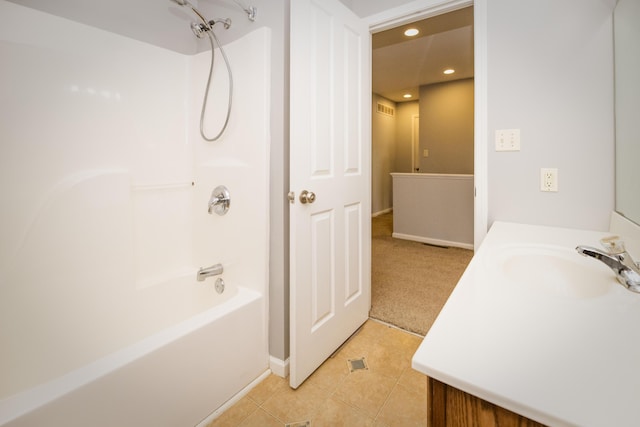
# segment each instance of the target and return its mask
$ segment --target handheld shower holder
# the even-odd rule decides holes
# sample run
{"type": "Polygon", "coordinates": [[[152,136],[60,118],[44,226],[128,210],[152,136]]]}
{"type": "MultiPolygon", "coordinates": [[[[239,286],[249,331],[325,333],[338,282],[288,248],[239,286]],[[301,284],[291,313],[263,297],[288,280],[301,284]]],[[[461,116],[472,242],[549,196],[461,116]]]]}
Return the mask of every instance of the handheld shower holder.
{"type": "Polygon", "coordinates": [[[222,23],[225,29],[229,29],[232,22],[230,18],[224,19],[217,19],[208,21],[207,25],[204,24],[206,23],[191,22],[191,29],[195,36],[200,39],[200,38],[204,37],[205,33],[212,30],[213,26],[217,23],[222,23]]]}
{"type": "Polygon", "coordinates": [[[203,37],[207,30],[209,32],[209,28],[202,23],[191,22],[191,29],[195,36],[199,39],[203,37]]]}

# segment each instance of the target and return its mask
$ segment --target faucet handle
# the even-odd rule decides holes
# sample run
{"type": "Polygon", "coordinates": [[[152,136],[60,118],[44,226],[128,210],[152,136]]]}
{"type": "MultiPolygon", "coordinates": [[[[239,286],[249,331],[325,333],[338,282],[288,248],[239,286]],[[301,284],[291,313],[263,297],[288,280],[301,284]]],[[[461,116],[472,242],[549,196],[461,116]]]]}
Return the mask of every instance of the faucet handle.
{"type": "Polygon", "coordinates": [[[601,245],[606,249],[608,253],[613,255],[620,254],[626,252],[624,241],[620,239],[620,237],[616,235],[611,235],[613,236],[608,236],[601,239],[600,240],[601,245]]]}
{"type": "Polygon", "coordinates": [[[212,193],[208,205],[208,213],[211,214],[214,212],[219,215],[225,215],[228,211],[230,207],[230,194],[228,190],[224,185],[220,185],[215,188],[212,193]]]}

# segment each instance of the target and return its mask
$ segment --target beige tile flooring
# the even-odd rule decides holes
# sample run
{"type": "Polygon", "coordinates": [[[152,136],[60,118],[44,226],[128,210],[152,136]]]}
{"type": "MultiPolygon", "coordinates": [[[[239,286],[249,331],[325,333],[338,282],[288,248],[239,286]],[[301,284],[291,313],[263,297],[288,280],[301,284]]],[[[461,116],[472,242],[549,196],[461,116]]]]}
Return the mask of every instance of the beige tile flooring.
{"type": "Polygon", "coordinates": [[[290,388],[287,380],[274,375],[269,376],[232,407],[211,423],[208,427],[229,426],[255,427],[352,426],[391,427],[396,426],[426,426],[426,377],[411,368],[411,358],[422,340],[420,337],[369,319],[359,331],[315,372],[296,391],[290,388]],[[351,372],[349,360],[364,358],[368,368],[351,372]]]}

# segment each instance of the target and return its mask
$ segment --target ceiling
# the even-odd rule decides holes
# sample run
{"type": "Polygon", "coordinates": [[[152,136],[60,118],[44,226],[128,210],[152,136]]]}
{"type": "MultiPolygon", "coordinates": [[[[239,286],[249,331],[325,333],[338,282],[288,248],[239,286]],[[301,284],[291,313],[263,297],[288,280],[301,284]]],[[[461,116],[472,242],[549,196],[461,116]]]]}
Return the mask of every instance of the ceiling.
{"type": "MultiPolygon", "coordinates": [[[[198,41],[191,32],[190,23],[194,20],[194,16],[188,8],[182,7],[170,0],[7,0],[17,4],[134,39],[185,54],[194,54],[198,52],[198,41]]],[[[234,24],[231,30],[225,34],[235,31],[237,27],[248,21],[243,11],[231,0],[189,0],[208,18],[231,18],[234,24]]],[[[201,49],[208,49],[208,43],[200,43],[201,49]]]]}
{"type": "Polygon", "coordinates": [[[419,99],[419,86],[474,77],[473,44],[473,7],[465,8],[374,34],[372,38],[372,91],[392,101],[401,102],[419,99]],[[403,34],[407,28],[417,28],[420,32],[417,36],[408,37],[403,34]],[[455,73],[448,75],[442,73],[447,68],[455,69],[455,73]],[[403,97],[407,92],[413,96],[409,100],[403,97]]]}
{"type": "MultiPolygon", "coordinates": [[[[401,96],[407,93],[413,94],[411,100],[419,99],[419,86],[430,84],[473,77],[473,8],[469,7],[374,34],[372,38],[372,91],[396,102],[407,101],[401,96]],[[412,38],[404,36],[403,31],[410,27],[419,28],[420,34],[412,38]],[[450,67],[457,71],[452,75],[445,75],[441,72],[450,67]]],[[[198,49],[197,41],[189,29],[193,16],[188,10],[169,0],[54,0],[8,0],[16,3],[119,34],[186,54],[195,54],[198,49]]],[[[233,0],[191,0],[207,16],[231,17],[235,22],[231,31],[236,31],[236,25],[249,22],[233,0]]],[[[262,0],[245,1],[262,4],[262,0]]]]}

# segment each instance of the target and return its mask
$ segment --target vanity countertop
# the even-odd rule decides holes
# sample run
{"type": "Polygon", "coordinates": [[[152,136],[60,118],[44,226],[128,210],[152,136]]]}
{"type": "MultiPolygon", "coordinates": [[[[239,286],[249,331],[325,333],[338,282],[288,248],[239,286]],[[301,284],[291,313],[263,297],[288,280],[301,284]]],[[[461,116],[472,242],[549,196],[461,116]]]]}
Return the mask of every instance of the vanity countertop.
{"type": "Polygon", "coordinates": [[[601,262],[580,255],[574,250],[577,245],[600,247],[599,240],[609,233],[559,228],[495,222],[413,358],[413,368],[437,380],[529,418],[551,426],[637,426],[640,421],[640,294],[629,291],[618,283],[613,272],[601,262]]]}

